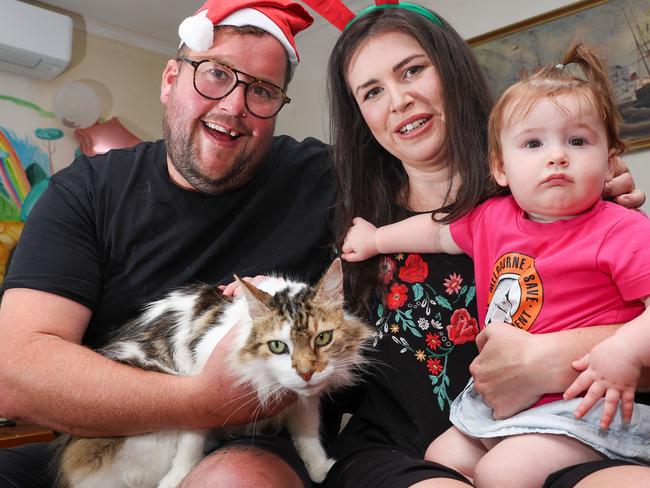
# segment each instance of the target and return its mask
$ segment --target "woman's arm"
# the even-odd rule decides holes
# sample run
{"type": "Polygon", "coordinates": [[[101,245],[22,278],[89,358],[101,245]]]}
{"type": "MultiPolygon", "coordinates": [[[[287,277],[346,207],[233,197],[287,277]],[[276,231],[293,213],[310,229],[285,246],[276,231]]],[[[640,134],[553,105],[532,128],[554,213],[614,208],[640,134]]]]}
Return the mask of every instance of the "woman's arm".
{"type": "MultiPolygon", "coordinates": [[[[534,335],[508,324],[500,323],[492,323],[479,334],[476,340],[480,353],[470,366],[476,389],[493,409],[493,416],[497,419],[506,418],[527,408],[538,400],[543,394],[562,392],[577,378],[578,372],[572,368],[572,362],[588,353],[595,345],[614,334],[621,325],[596,326],[551,333],[534,335]]],[[[650,379],[646,370],[643,377],[650,379]]]]}

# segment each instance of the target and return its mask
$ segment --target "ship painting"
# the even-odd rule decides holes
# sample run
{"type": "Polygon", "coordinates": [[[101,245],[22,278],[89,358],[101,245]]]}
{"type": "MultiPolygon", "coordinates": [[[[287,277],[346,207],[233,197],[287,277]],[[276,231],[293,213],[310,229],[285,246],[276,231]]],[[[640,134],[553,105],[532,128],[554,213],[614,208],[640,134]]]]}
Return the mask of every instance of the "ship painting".
{"type": "Polygon", "coordinates": [[[506,87],[531,74],[546,64],[557,62],[572,41],[577,40],[599,47],[607,60],[610,77],[623,122],[621,129],[621,134],[631,149],[650,146],[650,0],[587,0],[565,7],[480,36],[468,41],[486,74],[494,96],[498,97],[506,87]]]}
{"type": "Polygon", "coordinates": [[[647,12],[635,11],[628,4],[624,4],[621,12],[633,40],[633,63],[627,67],[628,76],[621,81],[627,81],[634,96],[625,97],[627,90],[621,90],[620,84],[614,84],[619,102],[619,109],[624,122],[621,131],[624,138],[633,140],[646,136],[650,133],[650,21],[647,12]]]}

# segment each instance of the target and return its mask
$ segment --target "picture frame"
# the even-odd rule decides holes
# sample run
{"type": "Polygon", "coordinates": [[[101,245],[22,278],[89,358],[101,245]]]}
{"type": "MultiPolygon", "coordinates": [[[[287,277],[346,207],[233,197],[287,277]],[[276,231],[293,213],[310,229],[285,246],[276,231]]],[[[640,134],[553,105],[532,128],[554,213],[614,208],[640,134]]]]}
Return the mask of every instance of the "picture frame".
{"type": "Polygon", "coordinates": [[[573,41],[580,41],[597,48],[606,59],[617,105],[622,117],[621,135],[631,151],[650,146],[650,0],[584,0],[467,40],[483,69],[494,96],[498,97],[506,87],[531,74],[542,66],[560,61],[565,51],[573,41]]]}

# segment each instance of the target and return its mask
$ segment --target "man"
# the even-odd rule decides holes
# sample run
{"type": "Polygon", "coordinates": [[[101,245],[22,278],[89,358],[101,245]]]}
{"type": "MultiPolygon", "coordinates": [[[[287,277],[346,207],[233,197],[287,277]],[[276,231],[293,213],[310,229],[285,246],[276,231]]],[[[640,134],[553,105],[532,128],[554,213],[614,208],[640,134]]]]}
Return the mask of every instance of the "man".
{"type": "MultiPolygon", "coordinates": [[[[85,436],[119,436],[172,428],[203,428],[248,422],[257,406],[237,399],[246,398],[250,389],[235,386],[226,360],[229,338],[220,343],[201,375],[194,377],[181,377],[140,370],[105,359],[91,350],[105,343],[109,334],[137,312],[143,304],[161,296],[171,288],[196,280],[211,283],[229,283],[234,273],[245,277],[279,270],[314,282],[328,264],[329,212],[333,199],[333,188],[326,161],[326,147],[314,139],[299,143],[287,137],[273,138],[275,116],[287,100],[283,90],[297,61],[293,36],[313,21],[304,9],[290,0],[208,0],[199,13],[180,30],[184,40],[177,59],[168,61],[162,76],[161,101],[165,105],[164,140],[90,159],[83,157],[53,177],[49,187],[30,216],[5,282],[0,315],[0,413],[11,418],[24,418],[59,431],[85,436]]],[[[254,448],[247,438],[220,447],[205,467],[199,465],[186,486],[304,486],[310,480],[289,439],[256,437],[254,448]]],[[[52,486],[46,470],[50,455],[44,445],[36,444],[0,452],[0,485],[5,486],[52,486]]],[[[286,405],[280,405],[262,414],[271,416],[286,405]]]]}

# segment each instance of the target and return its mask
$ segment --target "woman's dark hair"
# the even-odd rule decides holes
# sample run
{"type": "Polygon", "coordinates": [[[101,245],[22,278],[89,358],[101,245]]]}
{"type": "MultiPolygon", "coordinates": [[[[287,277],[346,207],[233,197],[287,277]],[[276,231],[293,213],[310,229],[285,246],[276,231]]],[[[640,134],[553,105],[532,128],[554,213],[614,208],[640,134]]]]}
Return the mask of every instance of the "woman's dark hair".
{"type": "MultiPolygon", "coordinates": [[[[335,216],[335,232],[336,244],[339,249],[354,216],[360,216],[378,226],[389,224],[406,217],[409,192],[407,177],[400,161],[380,146],[367,127],[346,79],[351,58],[364,41],[387,32],[399,32],[410,36],[419,42],[437,70],[441,81],[447,133],[443,150],[452,174],[457,174],[460,182],[454,201],[450,201],[451,183],[443,210],[449,214],[440,221],[449,222],[465,214],[493,192],[487,164],[487,122],[492,100],[482,72],[469,47],[452,27],[441,17],[442,28],[421,15],[404,9],[392,8],[373,11],[356,20],[342,34],[335,45],[329,59],[327,88],[330,102],[330,129],[334,170],[338,188],[338,198],[335,216]]],[[[345,279],[346,298],[351,309],[364,316],[369,316],[371,304],[381,289],[378,276],[379,257],[367,261],[346,266],[345,279]]]]}

